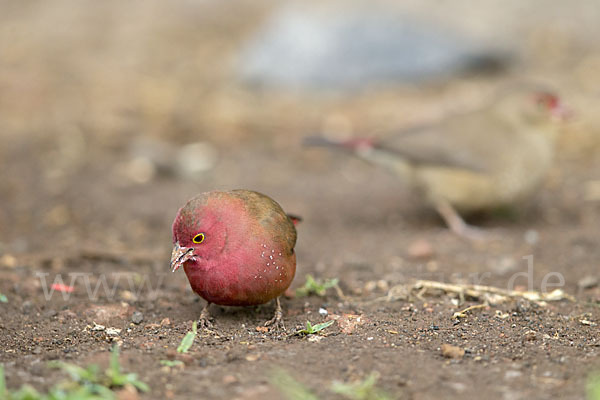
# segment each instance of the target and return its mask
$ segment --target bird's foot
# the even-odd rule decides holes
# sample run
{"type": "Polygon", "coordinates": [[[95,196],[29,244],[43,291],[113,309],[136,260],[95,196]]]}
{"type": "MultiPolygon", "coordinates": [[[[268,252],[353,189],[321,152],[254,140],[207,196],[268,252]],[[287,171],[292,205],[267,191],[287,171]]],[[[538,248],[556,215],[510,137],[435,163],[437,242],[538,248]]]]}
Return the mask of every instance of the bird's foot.
{"type": "Polygon", "coordinates": [[[197,322],[199,328],[202,329],[209,329],[213,328],[213,323],[211,322],[212,318],[211,319],[210,314],[208,309],[211,303],[207,303],[207,304],[202,310],[197,322]]]}
{"type": "Polygon", "coordinates": [[[200,316],[197,322],[198,328],[203,329],[212,329],[214,326],[210,318],[206,317],[200,316]]]}
{"type": "Polygon", "coordinates": [[[285,331],[285,327],[283,319],[283,314],[279,299],[278,297],[276,300],[276,307],[274,315],[272,319],[266,322],[265,322],[264,326],[271,327],[271,330],[280,331],[285,331]]]}
{"type": "Polygon", "coordinates": [[[270,330],[281,331],[286,331],[281,311],[278,313],[276,312],[273,318],[265,323],[264,326],[270,327],[272,329],[270,330]]]}
{"type": "Polygon", "coordinates": [[[490,238],[490,234],[486,231],[480,228],[467,224],[450,203],[446,201],[441,200],[437,202],[436,208],[441,217],[443,218],[450,230],[458,236],[473,242],[484,242],[490,238]]]}
{"type": "Polygon", "coordinates": [[[492,236],[489,232],[481,228],[471,225],[465,223],[457,227],[451,227],[451,230],[460,237],[474,242],[483,242],[489,240],[492,236]]]}

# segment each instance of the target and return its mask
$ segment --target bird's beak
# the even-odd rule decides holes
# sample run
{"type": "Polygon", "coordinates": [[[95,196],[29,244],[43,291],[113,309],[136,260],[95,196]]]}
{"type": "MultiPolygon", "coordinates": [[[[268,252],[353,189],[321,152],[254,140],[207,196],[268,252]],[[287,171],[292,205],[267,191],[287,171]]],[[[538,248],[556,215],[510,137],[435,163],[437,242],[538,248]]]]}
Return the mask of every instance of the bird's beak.
{"type": "Polygon", "coordinates": [[[562,103],[560,103],[556,105],[556,106],[552,108],[551,113],[554,118],[559,121],[565,121],[569,120],[573,118],[574,114],[573,110],[568,106],[562,103]]]}
{"type": "Polygon", "coordinates": [[[182,266],[186,261],[190,259],[194,256],[193,252],[193,248],[189,248],[180,246],[179,242],[177,242],[174,247],[172,251],[170,266],[173,273],[182,266]]]}

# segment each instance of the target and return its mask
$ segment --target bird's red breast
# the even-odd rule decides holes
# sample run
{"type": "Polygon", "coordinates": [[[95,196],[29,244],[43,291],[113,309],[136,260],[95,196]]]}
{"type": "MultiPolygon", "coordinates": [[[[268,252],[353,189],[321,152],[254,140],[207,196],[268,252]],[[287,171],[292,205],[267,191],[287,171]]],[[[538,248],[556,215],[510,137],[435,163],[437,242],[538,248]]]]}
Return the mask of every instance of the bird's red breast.
{"type": "Polygon", "coordinates": [[[296,239],[296,231],[292,222],[277,203],[265,195],[245,190],[236,190],[228,192],[217,191],[204,193],[192,199],[178,212],[173,225],[173,239],[178,251],[174,253],[171,263],[174,269],[182,265],[193,290],[209,302],[224,305],[244,306],[262,304],[280,295],[289,287],[295,274],[296,260],[294,250],[296,239]]]}

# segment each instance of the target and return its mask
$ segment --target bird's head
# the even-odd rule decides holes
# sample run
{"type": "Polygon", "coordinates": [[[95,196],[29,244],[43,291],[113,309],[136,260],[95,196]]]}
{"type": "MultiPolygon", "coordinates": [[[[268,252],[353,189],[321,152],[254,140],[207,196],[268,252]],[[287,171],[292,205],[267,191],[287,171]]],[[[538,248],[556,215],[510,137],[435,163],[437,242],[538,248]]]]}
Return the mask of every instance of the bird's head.
{"type": "Polygon", "coordinates": [[[227,233],[226,224],[223,218],[222,209],[215,207],[209,196],[201,195],[190,200],[179,210],[172,226],[174,246],[172,252],[170,266],[173,273],[188,261],[199,263],[213,259],[223,252],[227,239],[227,233]]]}
{"type": "Polygon", "coordinates": [[[556,94],[545,91],[538,91],[533,94],[531,101],[536,109],[547,118],[559,120],[563,120],[569,117],[571,113],[556,94]]]}
{"type": "Polygon", "coordinates": [[[532,87],[525,85],[523,87],[516,89],[509,90],[500,97],[497,108],[506,117],[521,126],[549,125],[566,120],[571,114],[557,95],[551,91],[544,88],[532,87]]]}

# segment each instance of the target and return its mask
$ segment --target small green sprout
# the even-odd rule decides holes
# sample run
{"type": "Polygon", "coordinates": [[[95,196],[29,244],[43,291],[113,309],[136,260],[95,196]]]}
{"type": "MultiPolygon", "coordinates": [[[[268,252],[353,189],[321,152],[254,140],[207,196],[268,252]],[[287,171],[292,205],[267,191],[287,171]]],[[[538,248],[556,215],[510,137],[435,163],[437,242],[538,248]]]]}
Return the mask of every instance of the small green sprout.
{"type": "Polygon", "coordinates": [[[332,320],[326,322],[317,324],[313,326],[308,320],[306,323],[306,328],[298,331],[297,334],[302,335],[308,335],[315,334],[323,330],[331,325],[336,321],[332,320]]]}
{"type": "Polygon", "coordinates": [[[177,349],[178,354],[179,353],[187,353],[193,344],[194,340],[197,335],[197,323],[198,322],[194,321],[192,327],[192,331],[189,332],[185,335],[177,349]]]}
{"type": "Polygon", "coordinates": [[[133,386],[144,393],[150,390],[149,386],[145,383],[137,379],[137,374],[133,373],[122,373],[119,361],[119,346],[114,345],[110,360],[109,367],[105,372],[106,375],[109,379],[109,387],[121,387],[128,384],[133,386]]]}
{"type": "Polygon", "coordinates": [[[587,386],[587,399],[590,400],[600,400],[600,375],[593,375],[589,380],[587,386]]]}
{"type": "Polygon", "coordinates": [[[352,400],[392,400],[386,393],[375,387],[376,384],[379,378],[379,374],[377,372],[373,372],[361,382],[348,383],[336,382],[333,383],[331,389],[334,392],[352,400]]]}
{"type": "Polygon", "coordinates": [[[68,374],[71,379],[53,386],[46,394],[40,393],[28,384],[15,391],[10,391],[5,387],[4,370],[0,365],[0,399],[5,400],[115,400],[117,395],[110,389],[119,388],[129,384],[144,392],[150,391],[148,385],[138,380],[135,373],[122,373],[119,361],[119,351],[116,345],[112,351],[109,368],[102,374],[98,366],[93,364],[85,368],[72,364],[58,361],[49,363],[49,366],[60,369],[68,374]]]}
{"type": "Polygon", "coordinates": [[[8,398],[4,373],[4,365],[0,363],[0,398],[5,399],[3,398],[8,398]]]}
{"type": "Polygon", "coordinates": [[[68,374],[71,379],[76,382],[95,383],[99,383],[101,379],[99,372],[99,367],[95,364],[90,365],[86,368],[83,368],[77,365],[63,362],[59,361],[54,361],[47,364],[52,368],[60,369],[68,374]]]}
{"type": "Polygon", "coordinates": [[[310,296],[308,295],[315,294],[321,297],[325,295],[328,289],[337,287],[339,282],[338,278],[323,280],[325,281],[317,280],[311,275],[307,273],[306,277],[306,281],[304,285],[296,290],[296,295],[299,297],[310,296]]]}
{"type": "Polygon", "coordinates": [[[284,395],[289,400],[318,400],[320,399],[305,386],[296,380],[284,370],[278,369],[274,370],[269,380],[271,384],[277,387],[284,395]]]}
{"type": "Polygon", "coordinates": [[[164,366],[170,367],[174,367],[178,366],[183,365],[183,362],[178,360],[160,360],[160,364],[164,366]]]}

